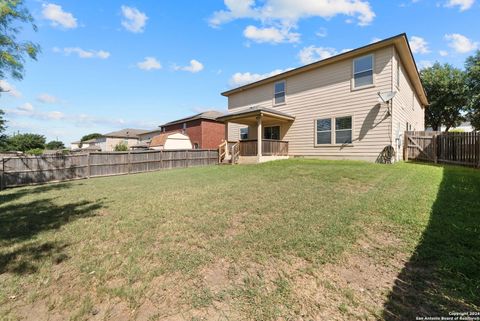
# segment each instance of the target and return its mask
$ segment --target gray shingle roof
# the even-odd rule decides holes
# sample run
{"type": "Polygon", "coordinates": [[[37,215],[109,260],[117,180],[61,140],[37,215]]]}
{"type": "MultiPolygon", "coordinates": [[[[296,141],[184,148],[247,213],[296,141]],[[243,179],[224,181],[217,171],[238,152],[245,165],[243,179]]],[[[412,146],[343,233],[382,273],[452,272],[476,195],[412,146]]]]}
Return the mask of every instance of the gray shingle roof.
{"type": "Polygon", "coordinates": [[[117,131],[108,133],[103,135],[104,137],[108,137],[127,138],[138,138],[138,135],[143,133],[147,132],[147,130],[141,129],[136,129],[126,128],[128,129],[124,129],[117,131]]]}
{"type": "Polygon", "coordinates": [[[216,119],[216,118],[224,115],[223,113],[218,111],[211,110],[209,111],[203,112],[198,114],[177,120],[166,123],[162,126],[174,125],[175,124],[182,123],[199,119],[217,120],[216,119]]]}

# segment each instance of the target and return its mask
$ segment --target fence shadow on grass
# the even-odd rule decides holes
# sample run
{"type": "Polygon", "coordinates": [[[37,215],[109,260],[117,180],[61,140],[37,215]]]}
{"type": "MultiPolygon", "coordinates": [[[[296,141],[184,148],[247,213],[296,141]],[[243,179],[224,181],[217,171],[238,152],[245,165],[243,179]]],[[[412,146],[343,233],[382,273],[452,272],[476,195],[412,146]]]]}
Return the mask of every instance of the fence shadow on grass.
{"type": "Polygon", "coordinates": [[[403,320],[415,320],[415,316],[447,316],[450,311],[475,311],[480,310],[480,171],[448,166],[443,167],[443,179],[433,206],[430,221],[414,253],[399,275],[384,306],[383,319],[390,321],[403,320]]]}
{"type": "Polygon", "coordinates": [[[63,251],[69,245],[56,242],[42,241],[35,238],[41,232],[57,229],[64,225],[77,219],[94,216],[96,211],[103,206],[101,201],[95,203],[84,201],[65,204],[57,204],[50,199],[42,199],[20,204],[16,203],[12,203],[0,206],[0,274],[7,272],[12,273],[21,274],[32,273],[36,271],[37,264],[45,259],[50,258],[53,263],[59,263],[69,258],[63,251]]]}
{"type": "MultiPolygon", "coordinates": [[[[54,183],[47,185],[41,185],[33,187],[18,188],[10,191],[0,192],[0,206],[7,203],[21,198],[28,195],[33,195],[46,192],[57,190],[64,190],[69,189],[72,185],[72,183],[54,183]]],[[[83,185],[83,183],[76,182],[75,186],[83,185]]]]}

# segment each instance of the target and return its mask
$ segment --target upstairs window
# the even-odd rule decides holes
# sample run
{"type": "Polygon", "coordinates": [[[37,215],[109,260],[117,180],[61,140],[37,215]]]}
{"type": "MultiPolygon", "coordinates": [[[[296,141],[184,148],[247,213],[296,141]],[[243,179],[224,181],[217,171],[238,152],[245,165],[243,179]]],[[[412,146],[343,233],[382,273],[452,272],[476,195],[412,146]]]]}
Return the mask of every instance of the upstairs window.
{"type": "Polygon", "coordinates": [[[279,81],[281,82],[276,82],[274,85],[274,105],[282,104],[285,103],[286,85],[285,81],[279,81]]]}
{"type": "Polygon", "coordinates": [[[248,127],[244,127],[246,128],[240,128],[240,140],[247,140],[248,138],[248,127]]]}
{"type": "Polygon", "coordinates": [[[373,85],[373,55],[367,55],[369,56],[364,56],[353,60],[353,86],[355,89],[371,85],[373,85]]]}

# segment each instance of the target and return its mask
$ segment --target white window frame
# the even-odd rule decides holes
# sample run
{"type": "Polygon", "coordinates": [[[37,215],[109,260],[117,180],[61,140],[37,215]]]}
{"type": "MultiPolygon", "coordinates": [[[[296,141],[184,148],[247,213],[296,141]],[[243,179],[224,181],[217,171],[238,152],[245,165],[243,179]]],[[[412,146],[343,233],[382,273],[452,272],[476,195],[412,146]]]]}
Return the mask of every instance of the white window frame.
{"type": "MultiPolygon", "coordinates": [[[[286,80],[282,80],[274,83],[273,88],[273,106],[280,106],[286,104],[287,100],[286,91],[287,83],[286,85],[286,80]],[[276,99],[275,95],[277,94],[275,90],[276,85],[280,83],[283,83],[284,85],[284,92],[283,90],[284,97],[284,101],[280,103],[276,103],[276,99]]],[[[279,93],[281,93],[280,91],[279,93]]]]}
{"type": "Polygon", "coordinates": [[[354,147],[353,141],[354,143],[355,132],[354,128],[355,128],[355,114],[340,114],[342,115],[337,115],[329,117],[316,117],[314,121],[314,147],[354,147]],[[336,118],[344,118],[346,117],[351,117],[352,126],[351,131],[352,142],[347,144],[336,144],[336,118]],[[330,119],[331,121],[331,144],[317,144],[317,120],[330,119]]]}
{"type": "MultiPolygon", "coordinates": [[[[351,91],[361,90],[363,89],[375,87],[375,56],[372,52],[372,54],[369,54],[358,57],[352,60],[352,68],[351,87],[351,91]],[[355,85],[355,62],[360,59],[366,58],[367,57],[371,57],[372,59],[372,70],[371,68],[372,74],[372,84],[365,85],[357,87],[355,85]]],[[[364,72],[369,70],[364,70],[366,71],[361,71],[364,72]]]]}
{"type": "Polygon", "coordinates": [[[239,128],[239,140],[248,140],[249,138],[249,127],[241,127],[243,128],[239,128]],[[247,137],[246,139],[242,139],[242,130],[245,129],[247,130],[247,137]]]}

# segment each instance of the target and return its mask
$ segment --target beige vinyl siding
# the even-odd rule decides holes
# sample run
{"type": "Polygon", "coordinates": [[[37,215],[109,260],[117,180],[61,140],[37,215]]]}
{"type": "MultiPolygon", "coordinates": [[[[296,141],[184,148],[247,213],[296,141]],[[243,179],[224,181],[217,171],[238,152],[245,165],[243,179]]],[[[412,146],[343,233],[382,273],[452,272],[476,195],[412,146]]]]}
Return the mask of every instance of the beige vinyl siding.
{"type": "Polygon", "coordinates": [[[100,138],[97,144],[96,145],[100,147],[102,151],[114,151],[116,145],[120,144],[118,143],[126,142],[128,147],[132,147],[138,143],[138,139],[134,138],[119,138],[107,137],[105,138],[100,138]]]}
{"type": "MultiPolygon", "coordinates": [[[[295,121],[289,128],[284,125],[281,129],[282,139],[289,141],[289,151],[291,155],[339,159],[361,159],[375,161],[385,146],[391,144],[391,118],[386,115],[386,105],[379,105],[377,91],[390,91],[392,84],[392,68],[393,46],[374,51],[374,87],[357,90],[352,90],[353,59],[349,59],[306,72],[292,76],[286,79],[286,103],[279,106],[273,106],[273,83],[267,84],[249,89],[229,96],[229,110],[233,112],[254,106],[273,108],[296,117],[295,121]],[[353,146],[315,146],[315,119],[336,117],[353,116],[353,146]]],[[[234,139],[235,130],[229,130],[229,138],[234,139]]]]}
{"type": "MultiPolygon", "coordinates": [[[[395,84],[394,89],[397,93],[393,101],[393,134],[396,139],[398,134],[402,135],[399,140],[403,139],[403,133],[407,130],[406,125],[407,122],[412,125],[412,130],[421,131],[425,130],[424,115],[424,109],[421,105],[419,100],[413,89],[412,85],[405,73],[402,63],[397,54],[395,54],[393,59],[395,78],[396,80],[397,64],[400,64],[400,85],[398,88],[395,84]]],[[[403,153],[400,149],[398,152],[403,153]]]]}

